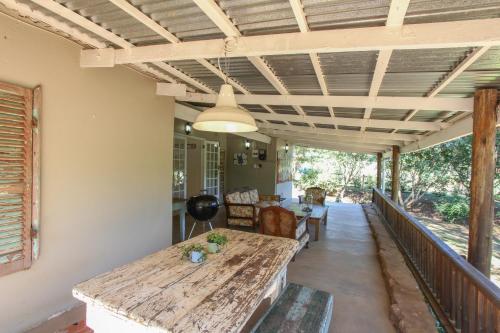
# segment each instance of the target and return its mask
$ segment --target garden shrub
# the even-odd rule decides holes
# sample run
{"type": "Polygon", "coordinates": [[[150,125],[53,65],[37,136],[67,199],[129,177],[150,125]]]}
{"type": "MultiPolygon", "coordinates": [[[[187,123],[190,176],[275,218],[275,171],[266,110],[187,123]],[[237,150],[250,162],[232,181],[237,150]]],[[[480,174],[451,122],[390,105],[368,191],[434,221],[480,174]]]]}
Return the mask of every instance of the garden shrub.
{"type": "Polygon", "coordinates": [[[467,198],[460,196],[445,196],[438,202],[437,207],[438,212],[442,215],[444,220],[447,222],[455,223],[459,223],[463,222],[467,220],[469,215],[469,202],[467,198]]]}

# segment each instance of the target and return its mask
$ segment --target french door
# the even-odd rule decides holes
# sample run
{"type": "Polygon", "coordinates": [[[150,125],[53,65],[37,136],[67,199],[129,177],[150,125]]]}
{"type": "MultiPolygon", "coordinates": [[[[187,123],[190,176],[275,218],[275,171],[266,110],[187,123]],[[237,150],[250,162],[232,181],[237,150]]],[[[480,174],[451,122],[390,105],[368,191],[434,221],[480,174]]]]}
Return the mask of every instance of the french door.
{"type": "Polygon", "coordinates": [[[186,196],[186,158],[187,156],[186,151],[186,147],[187,141],[185,137],[178,136],[174,136],[173,159],[173,172],[172,195],[173,198],[177,198],[184,199],[186,196]]]}
{"type": "Polygon", "coordinates": [[[205,141],[204,148],[205,146],[205,155],[204,162],[205,160],[204,173],[204,190],[207,192],[205,193],[219,197],[219,184],[220,172],[219,168],[220,158],[220,148],[218,142],[210,141],[205,141]]]}

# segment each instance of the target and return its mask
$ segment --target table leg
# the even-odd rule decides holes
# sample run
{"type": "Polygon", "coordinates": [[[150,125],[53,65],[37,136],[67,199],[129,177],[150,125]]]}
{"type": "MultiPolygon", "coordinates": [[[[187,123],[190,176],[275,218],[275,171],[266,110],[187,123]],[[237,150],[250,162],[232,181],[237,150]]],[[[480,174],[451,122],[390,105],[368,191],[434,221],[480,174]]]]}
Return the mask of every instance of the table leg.
{"type": "Polygon", "coordinates": [[[186,220],[185,216],[186,214],[186,210],[181,210],[179,215],[180,221],[180,237],[181,241],[184,241],[185,239],[185,228],[186,220]]]}
{"type": "Polygon", "coordinates": [[[319,237],[319,236],[320,220],[315,220],[316,224],[315,222],[315,241],[318,241],[319,237]]]}

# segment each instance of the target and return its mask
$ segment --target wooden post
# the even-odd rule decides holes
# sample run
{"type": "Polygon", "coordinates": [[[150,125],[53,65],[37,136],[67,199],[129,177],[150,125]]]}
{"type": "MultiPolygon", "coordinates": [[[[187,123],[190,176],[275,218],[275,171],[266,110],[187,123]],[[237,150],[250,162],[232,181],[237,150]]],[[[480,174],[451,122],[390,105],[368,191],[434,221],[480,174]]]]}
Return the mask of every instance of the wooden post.
{"type": "Polygon", "coordinates": [[[381,189],[382,187],[382,153],[377,153],[377,180],[376,185],[378,189],[381,189]]]}
{"type": "Polygon", "coordinates": [[[395,145],[392,148],[392,175],[391,173],[392,180],[391,197],[394,202],[398,203],[398,196],[400,189],[400,147],[395,145]]]}
{"type": "Polygon", "coordinates": [[[496,115],[497,99],[498,93],[497,89],[480,89],[475,92],[474,101],[473,124],[472,153],[472,163],[470,193],[469,236],[468,251],[468,261],[486,276],[490,276],[492,249],[492,229],[494,213],[493,188],[493,184],[495,173],[495,149],[497,114],[496,115]]]}

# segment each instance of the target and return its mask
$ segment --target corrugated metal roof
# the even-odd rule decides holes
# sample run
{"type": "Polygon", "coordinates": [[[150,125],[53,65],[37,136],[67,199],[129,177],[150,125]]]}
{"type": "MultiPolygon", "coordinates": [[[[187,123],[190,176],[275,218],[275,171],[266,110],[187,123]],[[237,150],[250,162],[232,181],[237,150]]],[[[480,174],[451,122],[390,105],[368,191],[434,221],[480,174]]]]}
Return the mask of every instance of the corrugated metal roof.
{"type": "Polygon", "coordinates": [[[270,105],[268,106],[274,111],[279,114],[289,114],[296,115],[298,114],[292,106],[270,105]]]}
{"type": "Polygon", "coordinates": [[[335,114],[336,117],[347,118],[353,118],[362,119],[364,115],[364,109],[360,108],[346,108],[335,107],[333,110],[335,114]]]}
{"type": "Polygon", "coordinates": [[[442,0],[438,1],[434,0],[411,0],[403,23],[408,24],[435,22],[448,21],[469,20],[473,19],[496,18],[500,17],[500,1],[496,0],[442,0]]]}
{"type": "Polygon", "coordinates": [[[220,59],[212,59],[208,60],[216,67],[219,68],[219,63],[221,71],[228,74],[230,78],[236,80],[252,93],[257,94],[279,94],[276,90],[269,82],[254,66],[247,58],[241,57],[236,58],[220,59]]]}
{"type": "Polygon", "coordinates": [[[250,1],[242,0],[220,0],[219,3],[221,7],[233,21],[243,35],[258,35],[275,33],[294,32],[299,31],[298,26],[288,0],[254,0],[250,1]]]}
{"type": "Polygon", "coordinates": [[[301,107],[306,114],[306,115],[313,116],[319,116],[330,117],[330,113],[328,109],[328,107],[321,107],[307,106],[301,107]]]}
{"type": "Polygon", "coordinates": [[[472,49],[473,48],[444,48],[442,49],[408,50],[394,50],[390,60],[387,72],[392,73],[425,72],[443,72],[452,70],[459,62],[463,60],[472,49]]]}
{"type": "Polygon", "coordinates": [[[273,71],[280,79],[290,93],[300,95],[321,95],[322,93],[309,56],[308,54],[295,54],[297,55],[274,56],[266,56],[264,58],[273,71]]]}
{"type": "Polygon", "coordinates": [[[243,104],[241,106],[248,110],[252,112],[264,113],[268,113],[270,112],[261,106],[259,105],[255,105],[243,104]]]}
{"type": "MultiPolygon", "coordinates": [[[[454,48],[419,50],[394,50],[379,92],[379,96],[424,96],[444,78],[459,63],[471,52],[472,48],[454,48]]],[[[302,0],[307,22],[311,30],[380,26],[385,24],[391,0],[302,0]]],[[[206,14],[191,0],[129,0],[129,2],[182,41],[224,38],[225,36],[206,14]]],[[[243,35],[254,35],[300,31],[288,0],[219,0],[217,2],[243,35]]],[[[377,51],[318,54],[329,95],[367,96],[369,91],[378,55],[377,51]]],[[[135,45],[148,45],[168,42],[163,38],[107,0],[54,0],[59,3],[123,38],[135,45]]],[[[411,0],[405,19],[405,24],[500,17],[500,0],[411,0]]],[[[264,60],[291,94],[318,95],[322,94],[309,54],[265,56],[264,60]]],[[[438,95],[465,97],[471,96],[478,87],[500,87],[500,46],[491,48],[438,95]]],[[[277,94],[276,89],[245,57],[229,59],[229,66],[222,65],[222,70],[253,94],[277,94]]],[[[223,80],[194,60],[168,62],[173,66],[217,92],[223,80]]],[[[79,32],[86,34],[102,43],[113,46],[110,42],[27,0],[16,0],[21,4],[25,4],[49,17],[53,17],[79,32]]],[[[372,119],[402,120],[410,110],[390,110],[376,109],[372,111],[372,119]]],[[[419,111],[411,120],[436,121],[449,119],[450,112],[419,111]]],[[[349,118],[363,118],[364,108],[334,108],[335,116],[349,118]]],[[[327,107],[306,107],[302,108],[307,115],[330,117],[327,107]]],[[[298,114],[291,106],[271,106],[278,114],[298,114]]],[[[252,104],[244,106],[254,112],[269,112],[261,106],[252,104]]],[[[205,107],[210,104],[192,103],[195,107],[205,107]]],[[[420,133],[424,132],[399,130],[398,133],[420,133]]],[[[367,129],[367,131],[393,131],[390,129],[367,129]]],[[[208,59],[212,64],[218,67],[217,59],[208,59]]],[[[326,124],[317,126],[323,128],[334,128],[326,124]]],[[[157,71],[170,75],[156,66],[157,71]]],[[[359,129],[359,127],[346,127],[350,129],[359,129]]]]}
{"type": "Polygon", "coordinates": [[[351,52],[327,53],[319,54],[320,61],[322,66],[322,70],[325,75],[344,74],[368,74],[373,73],[376,64],[378,51],[366,51],[364,52],[351,52]]]}
{"type": "Polygon", "coordinates": [[[404,118],[411,110],[407,110],[387,109],[373,109],[371,115],[371,119],[390,120],[403,120],[404,118]]]}
{"type": "Polygon", "coordinates": [[[453,81],[442,91],[440,95],[452,95],[458,97],[468,97],[473,96],[474,92],[477,88],[484,87],[495,87],[500,90],[500,70],[498,71],[466,71],[460,75],[453,81]]]}
{"type": "Polygon", "coordinates": [[[344,1],[332,0],[303,0],[304,11],[306,15],[309,26],[312,30],[317,30],[364,26],[375,26],[384,25],[389,11],[390,0],[378,0],[366,1],[348,0],[344,1]]]}

